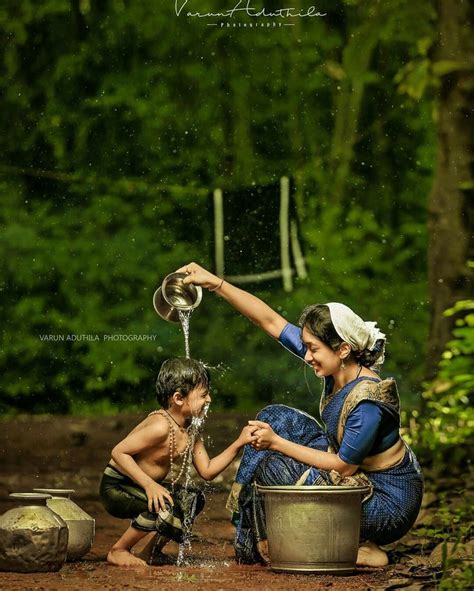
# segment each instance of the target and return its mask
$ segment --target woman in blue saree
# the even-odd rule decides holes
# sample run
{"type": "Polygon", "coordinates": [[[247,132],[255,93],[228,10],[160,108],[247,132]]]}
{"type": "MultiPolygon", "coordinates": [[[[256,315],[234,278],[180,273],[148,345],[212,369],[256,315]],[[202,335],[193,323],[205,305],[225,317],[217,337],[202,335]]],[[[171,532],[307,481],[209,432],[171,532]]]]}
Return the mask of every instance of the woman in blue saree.
{"type": "Polygon", "coordinates": [[[304,412],[281,405],[268,406],[259,413],[255,421],[250,421],[258,438],[251,447],[246,446],[227,507],[233,512],[236,526],[235,550],[238,561],[246,564],[268,561],[263,503],[256,491],[255,483],[265,485],[369,485],[370,491],[362,504],[361,539],[357,564],[369,566],[385,566],[388,562],[387,555],[379,546],[396,541],[408,532],[418,516],[423,492],[423,479],[420,467],[412,451],[400,437],[400,402],[394,378],[382,379],[375,372],[384,361],[385,337],[373,322],[365,322],[348,307],[339,303],[310,306],[304,310],[298,326],[292,324],[258,298],[226,282],[194,263],[190,263],[179,270],[188,274],[185,282],[203,286],[217,293],[291,352],[302,358],[324,382],[320,408],[324,428],[313,418],[304,412]]]}

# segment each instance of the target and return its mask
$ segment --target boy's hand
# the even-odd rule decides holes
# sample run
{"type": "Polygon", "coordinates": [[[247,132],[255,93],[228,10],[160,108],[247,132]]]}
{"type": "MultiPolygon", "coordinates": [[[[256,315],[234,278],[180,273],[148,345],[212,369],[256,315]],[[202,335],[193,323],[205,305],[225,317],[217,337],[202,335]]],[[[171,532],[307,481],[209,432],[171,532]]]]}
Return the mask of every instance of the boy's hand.
{"type": "Polygon", "coordinates": [[[144,489],[148,499],[148,508],[150,512],[155,512],[157,513],[161,510],[165,511],[167,509],[166,504],[167,500],[173,507],[174,503],[172,497],[168,490],[159,484],[153,481],[149,484],[144,489]]]}
{"type": "Polygon", "coordinates": [[[241,447],[247,444],[254,442],[258,438],[254,434],[258,427],[247,425],[242,430],[237,440],[237,444],[241,447]]]}

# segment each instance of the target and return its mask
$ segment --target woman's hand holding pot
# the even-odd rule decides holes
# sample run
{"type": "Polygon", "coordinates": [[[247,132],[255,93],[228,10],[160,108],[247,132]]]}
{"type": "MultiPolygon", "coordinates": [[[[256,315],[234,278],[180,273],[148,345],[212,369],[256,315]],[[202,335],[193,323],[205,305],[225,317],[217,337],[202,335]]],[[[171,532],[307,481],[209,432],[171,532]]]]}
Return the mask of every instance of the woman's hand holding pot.
{"type": "Polygon", "coordinates": [[[190,284],[198,285],[211,290],[217,289],[222,283],[222,279],[208,271],[199,265],[193,262],[191,262],[177,270],[176,272],[186,273],[187,277],[182,280],[184,284],[190,284]]]}

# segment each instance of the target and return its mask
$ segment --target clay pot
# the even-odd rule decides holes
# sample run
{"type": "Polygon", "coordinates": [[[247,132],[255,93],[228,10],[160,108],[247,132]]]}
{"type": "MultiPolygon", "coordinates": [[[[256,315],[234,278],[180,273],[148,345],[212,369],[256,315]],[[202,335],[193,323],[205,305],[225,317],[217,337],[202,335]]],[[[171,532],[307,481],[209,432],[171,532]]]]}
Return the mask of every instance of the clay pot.
{"type": "Polygon", "coordinates": [[[73,489],[58,489],[34,488],[36,492],[48,494],[51,498],[47,499],[47,506],[60,516],[65,522],[69,531],[69,538],[67,550],[67,561],[80,560],[91,548],[94,540],[95,532],[95,520],[90,516],[73,501],[70,499],[70,495],[75,492],[73,489]]]}
{"type": "Polygon", "coordinates": [[[68,529],[63,519],[48,507],[46,503],[50,496],[45,494],[31,493],[14,493],[9,496],[20,504],[0,516],[0,571],[27,572],[46,572],[59,570],[66,560],[66,556],[68,540],[68,529]]]}

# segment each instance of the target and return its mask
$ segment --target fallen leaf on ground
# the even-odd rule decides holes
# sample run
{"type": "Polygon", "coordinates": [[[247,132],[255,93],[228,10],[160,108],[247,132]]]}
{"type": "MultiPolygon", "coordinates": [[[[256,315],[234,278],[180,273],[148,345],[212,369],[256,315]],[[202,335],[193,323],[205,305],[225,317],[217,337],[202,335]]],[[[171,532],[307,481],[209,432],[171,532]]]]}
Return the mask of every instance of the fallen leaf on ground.
{"type": "Polygon", "coordinates": [[[428,507],[438,500],[438,495],[435,493],[430,491],[425,493],[423,496],[422,503],[422,507],[428,507]]]}
{"type": "Polygon", "coordinates": [[[411,548],[417,546],[423,546],[427,545],[432,544],[432,540],[428,537],[406,536],[406,537],[402,539],[400,545],[403,545],[409,548],[411,548]]]}
{"type": "Polygon", "coordinates": [[[443,559],[443,548],[446,544],[446,557],[452,559],[463,559],[474,555],[474,540],[470,540],[468,543],[456,545],[454,542],[443,542],[437,545],[432,551],[430,555],[430,560],[432,564],[441,564],[443,559]]]}
{"type": "Polygon", "coordinates": [[[410,555],[407,560],[406,564],[409,568],[421,566],[431,566],[431,564],[429,556],[426,556],[410,555]]]}
{"type": "Polygon", "coordinates": [[[408,587],[412,582],[411,580],[408,580],[404,578],[398,578],[394,579],[390,579],[387,583],[386,586],[380,587],[380,589],[384,589],[384,591],[394,591],[398,589],[404,589],[408,587]]]}

